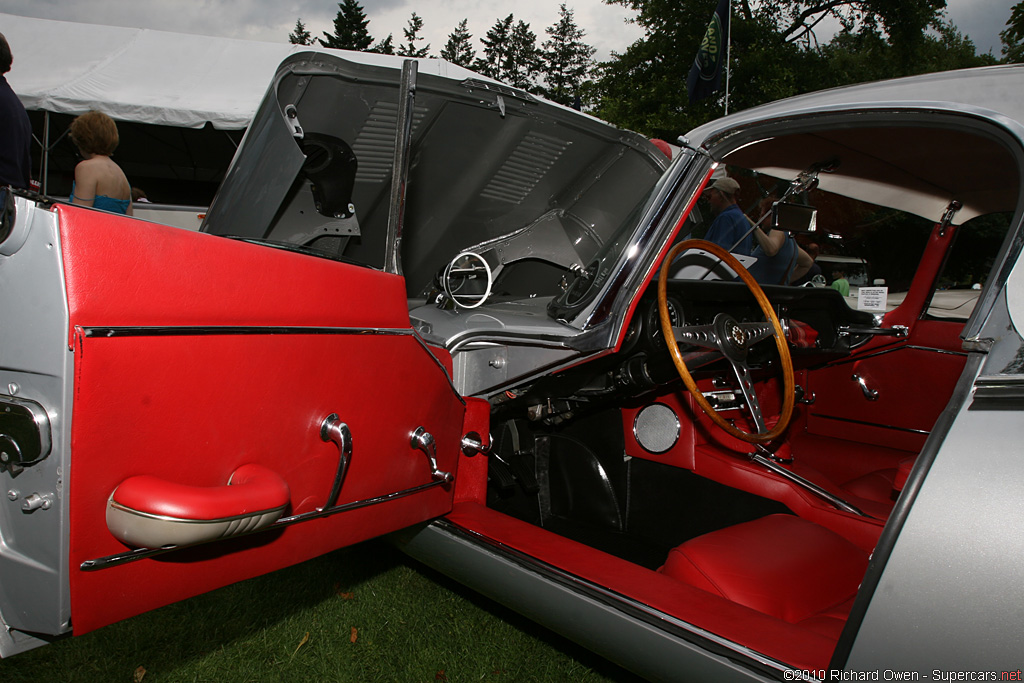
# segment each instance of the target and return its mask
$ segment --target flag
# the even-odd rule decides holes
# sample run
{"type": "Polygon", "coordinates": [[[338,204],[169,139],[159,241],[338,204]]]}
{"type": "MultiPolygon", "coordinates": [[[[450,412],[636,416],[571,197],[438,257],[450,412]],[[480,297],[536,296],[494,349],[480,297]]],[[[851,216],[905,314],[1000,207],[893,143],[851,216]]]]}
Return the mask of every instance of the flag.
{"type": "Polygon", "coordinates": [[[719,0],[717,8],[710,22],[687,79],[688,94],[690,102],[706,98],[719,89],[729,36],[728,35],[730,0],[719,0]]]}

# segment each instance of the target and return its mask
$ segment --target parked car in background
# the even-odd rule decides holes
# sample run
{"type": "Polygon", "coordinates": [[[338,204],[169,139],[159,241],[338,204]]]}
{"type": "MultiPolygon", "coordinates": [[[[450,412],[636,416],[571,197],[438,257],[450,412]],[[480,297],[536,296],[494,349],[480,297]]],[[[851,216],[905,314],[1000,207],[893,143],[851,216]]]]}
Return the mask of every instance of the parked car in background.
{"type": "Polygon", "coordinates": [[[0,231],[0,472],[7,495],[0,502],[0,652],[5,656],[386,533],[407,553],[649,679],[686,681],[889,680],[904,674],[949,680],[965,671],[990,680],[1017,673],[1024,620],[1015,596],[1024,585],[1021,480],[1021,281],[1024,67],[1010,65],[825,91],[745,111],[690,131],[672,163],[646,139],[492,81],[417,75],[413,61],[301,54],[284,61],[198,234],[7,191],[0,231]],[[703,233],[702,189],[721,167],[748,190],[765,181],[788,185],[787,201],[808,209],[839,205],[891,246],[866,259],[904,298],[889,311],[855,310],[832,288],[759,285],[727,251],[689,236],[703,233]],[[942,282],[983,282],[973,309],[958,318],[934,316],[930,307],[942,282]],[[740,278],[673,277],[695,248],[730,267],[740,278]],[[985,238],[962,261],[953,254],[976,231],[985,238]]]}

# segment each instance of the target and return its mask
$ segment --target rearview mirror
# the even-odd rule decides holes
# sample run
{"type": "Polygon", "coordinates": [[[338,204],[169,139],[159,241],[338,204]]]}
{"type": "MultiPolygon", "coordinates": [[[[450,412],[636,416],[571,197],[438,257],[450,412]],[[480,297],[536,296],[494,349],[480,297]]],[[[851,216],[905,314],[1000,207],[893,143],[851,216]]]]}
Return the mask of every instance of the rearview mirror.
{"type": "Polygon", "coordinates": [[[808,233],[816,231],[816,217],[817,211],[815,207],[805,205],[783,202],[775,202],[772,207],[772,228],[791,233],[808,233]]]}

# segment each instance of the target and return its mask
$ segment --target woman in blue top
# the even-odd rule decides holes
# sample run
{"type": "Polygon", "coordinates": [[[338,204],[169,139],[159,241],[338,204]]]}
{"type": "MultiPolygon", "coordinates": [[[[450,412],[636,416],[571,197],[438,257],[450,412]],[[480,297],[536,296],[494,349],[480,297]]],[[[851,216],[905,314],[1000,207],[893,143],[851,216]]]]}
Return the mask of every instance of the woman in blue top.
{"type": "MultiPolygon", "coordinates": [[[[778,284],[787,285],[795,281],[807,273],[815,261],[797,243],[793,236],[783,231],[769,227],[766,232],[757,227],[753,231],[756,244],[751,255],[758,259],[749,269],[754,278],[761,284],[778,284]]],[[[761,200],[760,207],[762,214],[767,214],[775,197],[769,197],[761,200]]]]}
{"type": "Polygon", "coordinates": [[[72,203],[118,213],[132,215],[130,184],[120,167],[110,158],[119,141],[116,124],[109,116],[97,111],[91,111],[76,118],[71,124],[70,137],[82,154],[83,160],[75,166],[75,179],[71,196],[72,203]]]}

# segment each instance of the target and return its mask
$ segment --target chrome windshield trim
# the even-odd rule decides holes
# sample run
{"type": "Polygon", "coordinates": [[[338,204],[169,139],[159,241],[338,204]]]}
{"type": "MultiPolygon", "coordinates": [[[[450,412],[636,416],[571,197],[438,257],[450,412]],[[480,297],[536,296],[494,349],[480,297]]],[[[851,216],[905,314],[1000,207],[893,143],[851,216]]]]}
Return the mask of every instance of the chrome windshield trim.
{"type": "Polygon", "coordinates": [[[571,322],[585,329],[597,327],[609,319],[623,320],[633,298],[641,296],[641,285],[653,271],[664,250],[653,246],[660,243],[667,249],[669,234],[695,198],[695,194],[706,173],[693,173],[693,166],[704,159],[710,171],[713,162],[707,156],[685,148],[666,172],[663,185],[649,203],[637,224],[628,242],[619,253],[615,262],[608,272],[609,277],[593,300],[573,317],[571,322]]]}
{"type": "Polygon", "coordinates": [[[482,546],[544,579],[569,587],[609,606],[627,613],[631,616],[652,625],[674,633],[687,640],[712,649],[737,661],[737,657],[744,657],[746,665],[755,667],[763,674],[765,669],[777,675],[792,670],[789,666],[755,651],[623,594],[571,573],[478,532],[446,519],[433,521],[432,526],[470,542],[482,546]]]}

